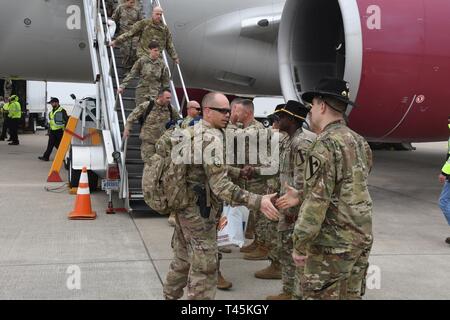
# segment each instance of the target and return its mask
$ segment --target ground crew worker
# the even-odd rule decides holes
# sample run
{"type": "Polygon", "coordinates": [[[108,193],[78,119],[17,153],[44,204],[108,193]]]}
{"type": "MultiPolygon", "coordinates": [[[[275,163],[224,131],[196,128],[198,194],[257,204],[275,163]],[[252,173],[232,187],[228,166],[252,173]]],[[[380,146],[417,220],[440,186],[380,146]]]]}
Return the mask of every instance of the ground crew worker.
{"type": "Polygon", "coordinates": [[[3,107],[3,109],[8,111],[8,127],[10,131],[11,141],[8,145],[19,145],[18,133],[18,129],[20,122],[22,114],[21,106],[19,102],[19,99],[17,95],[12,95],[9,100],[9,101],[8,105],[3,107]]]}
{"type": "Polygon", "coordinates": [[[147,53],[147,49],[150,41],[155,40],[159,43],[160,51],[166,50],[175,63],[179,64],[179,59],[172,41],[172,36],[167,26],[163,24],[162,19],[163,9],[158,6],[153,9],[151,19],[144,19],[134,24],[130,31],[126,32],[111,42],[112,47],[119,45],[125,41],[134,37],[139,37],[139,45],[137,51],[137,58],[141,57],[147,53]]]}
{"type": "Polygon", "coordinates": [[[49,114],[49,125],[50,125],[48,142],[46,150],[43,155],[37,158],[43,161],[49,161],[50,156],[54,148],[58,149],[64,134],[65,127],[69,118],[66,111],[59,103],[59,98],[52,97],[48,103],[52,105],[52,110],[49,114]]]}
{"type": "Polygon", "coordinates": [[[0,137],[0,141],[5,141],[6,137],[7,137],[8,123],[8,112],[7,110],[9,102],[9,98],[7,97],[0,97],[0,115],[2,119],[2,129],[0,137]]]}
{"type": "MultiPolygon", "coordinates": [[[[449,136],[448,145],[448,149],[446,162],[442,168],[441,173],[439,176],[439,181],[444,184],[440,197],[439,202],[440,207],[449,225],[450,225],[450,138],[449,136]]],[[[445,241],[448,244],[450,244],[450,237],[447,237],[445,241]]],[[[448,126],[450,130],[450,115],[448,121],[448,126]]]]}
{"type": "MultiPolygon", "coordinates": [[[[118,30],[117,34],[119,36],[131,30],[132,26],[137,22],[143,19],[144,17],[141,10],[136,6],[135,0],[128,0],[122,4],[117,7],[112,16],[112,18],[115,22],[117,26],[118,30]]],[[[123,58],[122,61],[123,66],[128,70],[133,66],[137,59],[136,51],[138,46],[139,39],[136,36],[123,42],[120,48],[120,52],[123,58]]]]}
{"type": "Polygon", "coordinates": [[[193,127],[195,139],[202,138],[201,149],[194,150],[196,143],[191,144],[192,154],[201,152],[202,164],[187,164],[187,178],[189,194],[185,196],[193,200],[192,205],[177,214],[177,223],[172,241],[174,253],[174,259],[171,264],[163,288],[165,299],[180,299],[183,295],[183,290],[187,285],[187,299],[214,299],[216,290],[217,276],[217,225],[222,205],[224,201],[233,205],[244,205],[254,210],[260,210],[273,219],[278,219],[278,212],[271,203],[271,195],[260,196],[249,192],[242,189],[230,181],[222,152],[224,147],[224,134],[222,129],[226,127],[229,121],[230,112],[229,101],[223,94],[215,93],[209,93],[204,98],[202,102],[203,119],[193,127]]]}
{"type": "Polygon", "coordinates": [[[296,195],[291,187],[287,195],[277,200],[277,207],[285,208],[292,199],[296,205],[302,201],[299,217],[295,225],[293,236],[294,253],[293,258],[297,265],[305,267],[300,282],[304,299],[360,299],[364,294],[369,255],[373,241],[372,230],[372,201],[369,193],[367,180],[372,164],[372,153],[365,139],[347,127],[344,117],[348,104],[354,105],[349,96],[349,86],[347,82],[337,79],[327,78],[321,80],[314,91],[304,92],[301,97],[303,101],[311,104],[310,120],[312,129],[319,135],[306,156],[304,192],[296,195]]]}
{"type": "Polygon", "coordinates": [[[163,62],[159,59],[160,55],[159,43],[155,41],[151,41],[148,47],[148,55],[143,56],[138,59],[131,70],[121,84],[118,90],[118,93],[122,94],[129,83],[134,77],[139,77],[139,81],[135,93],[135,101],[136,107],[150,99],[155,100],[161,88],[165,88],[169,87],[169,73],[167,68],[163,62]]]}
{"type": "Polygon", "coordinates": [[[165,124],[171,120],[178,120],[180,117],[177,111],[170,105],[171,97],[171,92],[169,88],[161,89],[156,100],[151,100],[141,104],[134,109],[127,119],[124,131],[124,138],[128,138],[134,122],[143,117],[143,122],[140,133],[140,138],[142,142],[141,147],[141,155],[142,159],[147,166],[151,157],[155,152],[155,143],[162,135],[166,129],[165,124]]]}
{"type": "Polygon", "coordinates": [[[180,127],[183,129],[187,128],[194,119],[198,118],[201,114],[201,107],[199,103],[196,101],[192,100],[187,103],[186,109],[187,107],[187,116],[184,118],[182,123],[180,127]]]}

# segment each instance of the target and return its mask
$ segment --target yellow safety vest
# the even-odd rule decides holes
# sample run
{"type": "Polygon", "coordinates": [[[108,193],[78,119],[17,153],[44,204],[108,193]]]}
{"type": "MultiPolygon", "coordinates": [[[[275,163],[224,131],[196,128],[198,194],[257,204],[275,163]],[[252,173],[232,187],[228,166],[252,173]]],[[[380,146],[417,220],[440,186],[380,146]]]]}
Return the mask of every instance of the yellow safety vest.
{"type": "Polygon", "coordinates": [[[50,129],[54,131],[56,130],[60,130],[65,128],[65,123],[63,117],[62,109],[63,111],[63,109],[60,105],[59,108],[55,110],[52,110],[49,115],[50,123],[50,129]]]}

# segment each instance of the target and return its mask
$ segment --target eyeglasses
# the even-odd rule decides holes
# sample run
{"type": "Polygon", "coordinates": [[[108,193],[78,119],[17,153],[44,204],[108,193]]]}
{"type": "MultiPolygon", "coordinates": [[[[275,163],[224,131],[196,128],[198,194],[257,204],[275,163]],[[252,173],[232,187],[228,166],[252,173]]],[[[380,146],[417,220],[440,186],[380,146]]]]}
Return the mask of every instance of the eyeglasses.
{"type": "Polygon", "coordinates": [[[231,109],[227,108],[220,108],[208,107],[208,108],[221,113],[224,115],[229,114],[231,114],[231,109]]]}

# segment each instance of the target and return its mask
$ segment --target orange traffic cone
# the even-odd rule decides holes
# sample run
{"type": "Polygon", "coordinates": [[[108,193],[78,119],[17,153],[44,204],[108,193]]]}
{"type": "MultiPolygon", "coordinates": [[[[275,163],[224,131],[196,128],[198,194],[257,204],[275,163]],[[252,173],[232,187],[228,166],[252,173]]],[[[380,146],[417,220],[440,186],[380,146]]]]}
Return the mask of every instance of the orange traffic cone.
{"type": "Polygon", "coordinates": [[[83,167],[78,186],[76,199],[74,211],[70,212],[69,219],[80,220],[91,220],[96,218],[96,212],[92,210],[91,206],[90,193],[89,187],[88,176],[86,167],[83,167]]]}

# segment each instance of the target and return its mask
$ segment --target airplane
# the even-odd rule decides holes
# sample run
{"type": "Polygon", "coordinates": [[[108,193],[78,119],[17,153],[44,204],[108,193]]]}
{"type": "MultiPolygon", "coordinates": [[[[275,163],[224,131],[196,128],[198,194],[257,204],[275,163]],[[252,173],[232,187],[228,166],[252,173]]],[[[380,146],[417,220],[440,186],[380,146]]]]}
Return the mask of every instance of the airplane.
{"type": "MultiPolygon", "coordinates": [[[[419,142],[442,141],[448,139],[447,120],[450,113],[450,93],[445,87],[450,81],[450,33],[444,31],[450,29],[450,2],[443,0],[232,0],[223,1],[203,0],[161,0],[168,26],[173,34],[175,46],[181,58],[181,67],[188,87],[192,89],[216,90],[236,95],[259,96],[283,95],[285,99],[300,99],[299,92],[312,89],[321,77],[332,76],[342,78],[350,83],[350,91],[358,107],[349,111],[349,126],[371,141],[384,142],[419,142]]],[[[92,43],[84,29],[90,18],[85,18],[83,0],[1,0],[0,27],[3,33],[0,43],[0,78],[12,77],[33,80],[93,82],[97,76],[93,72],[91,55],[88,45],[92,43]]]]}

